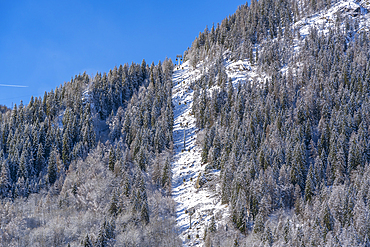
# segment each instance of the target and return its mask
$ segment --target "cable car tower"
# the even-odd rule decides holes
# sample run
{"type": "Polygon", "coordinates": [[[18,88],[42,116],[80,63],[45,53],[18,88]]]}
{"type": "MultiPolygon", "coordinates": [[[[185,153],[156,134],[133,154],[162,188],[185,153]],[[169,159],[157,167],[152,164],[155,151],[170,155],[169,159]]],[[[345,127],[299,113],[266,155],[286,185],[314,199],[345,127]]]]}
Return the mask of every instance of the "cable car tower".
{"type": "Polygon", "coordinates": [[[178,64],[178,66],[182,64],[182,55],[177,55],[176,58],[176,60],[178,64]]]}

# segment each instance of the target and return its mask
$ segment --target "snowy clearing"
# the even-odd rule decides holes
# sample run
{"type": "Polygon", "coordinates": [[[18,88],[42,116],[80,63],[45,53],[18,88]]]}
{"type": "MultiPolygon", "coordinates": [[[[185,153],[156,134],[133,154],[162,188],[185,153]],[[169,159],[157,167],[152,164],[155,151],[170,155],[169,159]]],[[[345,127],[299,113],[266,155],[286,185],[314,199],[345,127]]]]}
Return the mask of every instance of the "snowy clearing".
{"type": "MultiPolygon", "coordinates": [[[[173,77],[173,104],[175,105],[174,112],[174,130],[173,135],[175,148],[174,161],[172,165],[173,176],[172,189],[172,195],[177,204],[177,225],[179,229],[179,233],[184,246],[203,246],[204,242],[204,232],[210,223],[212,217],[215,217],[216,225],[226,225],[229,221],[228,205],[222,205],[220,199],[220,188],[218,182],[220,171],[215,170],[205,172],[205,166],[201,162],[201,148],[196,144],[197,136],[199,130],[196,126],[196,121],[191,112],[193,101],[193,91],[190,86],[193,82],[201,77],[203,69],[200,63],[196,69],[190,68],[189,63],[185,61],[184,65],[176,66],[173,77]],[[198,187],[197,180],[203,180],[198,187]],[[190,226],[190,214],[191,216],[191,229],[190,226]]],[[[251,82],[256,81],[260,82],[261,78],[247,60],[232,62],[225,59],[225,66],[228,77],[232,80],[234,87],[239,83],[251,82]]]]}

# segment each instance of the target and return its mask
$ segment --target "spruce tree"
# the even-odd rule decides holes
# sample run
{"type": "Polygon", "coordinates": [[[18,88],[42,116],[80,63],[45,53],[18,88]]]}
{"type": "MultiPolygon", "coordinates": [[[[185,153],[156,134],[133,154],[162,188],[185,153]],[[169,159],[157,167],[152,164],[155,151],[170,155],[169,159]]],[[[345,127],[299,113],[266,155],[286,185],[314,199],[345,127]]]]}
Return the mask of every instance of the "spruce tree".
{"type": "Polygon", "coordinates": [[[1,198],[7,197],[8,195],[8,193],[11,188],[11,181],[9,168],[7,160],[3,160],[5,161],[2,161],[0,177],[0,194],[1,198]]]}
{"type": "Polygon", "coordinates": [[[52,185],[56,181],[57,177],[57,151],[55,147],[54,148],[50,155],[48,163],[47,176],[48,174],[48,183],[52,185]]]}
{"type": "Polygon", "coordinates": [[[119,210],[118,203],[118,197],[116,192],[113,192],[113,193],[110,204],[109,210],[108,210],[111,215],[116,216],[119,210]]]}

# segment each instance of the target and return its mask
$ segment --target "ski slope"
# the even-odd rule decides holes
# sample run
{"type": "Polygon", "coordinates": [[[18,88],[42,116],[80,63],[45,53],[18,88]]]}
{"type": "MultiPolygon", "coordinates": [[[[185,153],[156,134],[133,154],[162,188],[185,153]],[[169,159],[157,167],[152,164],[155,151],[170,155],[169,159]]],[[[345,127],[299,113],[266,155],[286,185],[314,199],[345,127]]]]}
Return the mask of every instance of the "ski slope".
{"type": "MultiPolygon", "coordinates": [[[[197,134],[198,130],[195,124],[195,118],[191,115],[191,111],[193,96],[193,90],[190,89],[190,83],[201,76],[199,70],[191,70],[188,64],[184,63],[181,67],[176,67],[173,78],[174,87],[173,88],[174,118],[174,130],[173,135],[175,148],[174,161],[172,165],[173,173],[172,195],[177,204],[177,224],[182,241],[184,246],[203,246],[204,241],[203,238],[205,229],[208,225],[212,216],[218,216],[218,220],[226,221],[228,216],[227,209],[227,205],[221,205],[218,187],[211,189],[206,186],[199,188],[195,187],[198,176],[204,176],[204,167],[201,163],[201,148],[196,145],[197,134]],[[191,216],[191,228],[190,225],[190,212],[194,212],[191,216]]],[[[218,178],[219,170],[206,175],[210,177],[218,178]]]]}
{"type": "MultiPolygon", "coordinates": [[[[174,160],[172,164],[173,179],[172,180],[172,195],[177,204],[177,224],[180,236],[184,246],[203,246],[205,229],[209,226],[212,217],[215,217],[216,226],[222,226],[229,223],[229,218],[228,205],[221,205],[220,194],[221,190],[218,182],[220,171],[216,170],[205,172],[205,166],[201,162],[201,148],[197,143],[197,135],[199,131],[196,126],[196,122],[194,117],[191,113],[193,102],[193,91],[191,88],[191,83],[200,78],[203,72],[207,70],[202,67],[202,63],[196,68],[190,68],[189,63],[187,62],[180,66],[176,66],[173,77],[173,90],[174,118],[174,130],[173,134],[174,142],[174,160]],[[198,176],[204,184],[198,188],[197,184],[198,176]],[[190,216],[191,218],[191,228],[190,225],[190,216]]],[[[226,60],[225,65],[226,71],[234,86],[240,83],[244,83],[253,79],[258,76],[247,61],[243,61],[231,62],[226,60]]]]}

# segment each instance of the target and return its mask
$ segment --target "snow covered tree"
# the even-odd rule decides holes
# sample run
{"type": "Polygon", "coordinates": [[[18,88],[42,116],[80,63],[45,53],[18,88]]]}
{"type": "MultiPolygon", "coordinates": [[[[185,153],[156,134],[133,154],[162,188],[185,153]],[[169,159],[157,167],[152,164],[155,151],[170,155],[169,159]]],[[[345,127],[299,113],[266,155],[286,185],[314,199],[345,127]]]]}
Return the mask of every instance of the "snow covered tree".
{"type": "Polygon", "coordinates": [[[57,171],[57,158],[58,154],[56,149],[54,146],[53,150],[50,155],[48,163],[47,176],[48,174],[48,183],[52,185],[53,184],[54,184],[57,179],[58,174],[57,171]]]}
{"type": "Polygon", "coordinates": [[[10,189],[11,189],[11,181],[9,168],[7,160],[4,160],[1,165],[0,182],[0,194],[2,198],[7,197],[10,189]]]}

